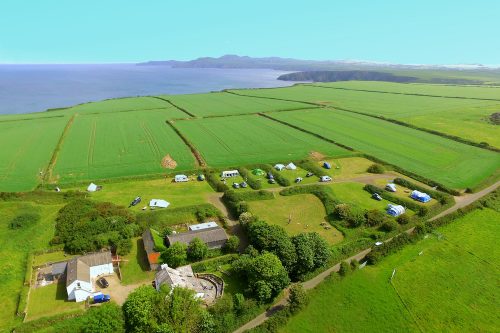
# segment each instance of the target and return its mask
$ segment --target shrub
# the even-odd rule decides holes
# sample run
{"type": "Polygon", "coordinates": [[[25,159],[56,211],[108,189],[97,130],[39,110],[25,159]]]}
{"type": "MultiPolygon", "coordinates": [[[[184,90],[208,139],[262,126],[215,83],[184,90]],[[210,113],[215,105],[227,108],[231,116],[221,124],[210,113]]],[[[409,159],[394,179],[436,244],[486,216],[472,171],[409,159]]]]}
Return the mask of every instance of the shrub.
{"type": "Polygon", "coordinates": [[[365,214],[364,211],[358,208],[354,208],[350,209],[349,214],[345,220],[346,221],[348,226],[352,228],[360,227],[362,225],[366,222],[365,214]]]}
{"type": "Polygon", "coordinates": [[[260,181],[254,178],[250,171],[247,169],[242,167],[238,169],[240,174],[245,180],[250,187],[255,190],[260,190],[262,187],[262,185],[260,181]]]}
{"type": "Polygon", "coordinates": [[[390,232],[398,229],[398,224],[393,220],[388,220],[382,224],[380,229],[386,232],[390,232]]]}
{"type": "Polygon", "coordinates": [[[317,162],[310,160],[304,160],[297,162],[297,165],[302,168],[312,173],[316,176],[319,177],[328,175],[326,171],[317,164],[317,162]]]}
{"type": "Polygon", "coordinates": [[[9,228],[12,229],[16,229],[27,228],[32,226],[36,224],[40,221],[41,217],[38,213],[23,213],[13,218],[9,224],[9,228]]]}
{"type": "Polygon", "coordinates": [[[359,269],[360,264],[358,260],[356,259],[352,259],[350,263],[351,269],[353,271],[357,270],[358,269],[359,269]]]}
{"type": "Polygon", "coordinates": [[[380,225],[387,221],[387,217],[384,212],[381,211],[377,209],[373,209],[368,211],[365,213],[366,220],[367,225],[372,227],[380,225]]]}
{"type": "Polygon", "coordinates": [[[238,237],[234,235],[231,235],[228,240],[224,246],[224,252],[229,253],[237,252],[240,244],[240,241],[238,237]]]}
{"type": "Polygon", "coordinates": [[[399,224],[404,225],[408,224],[410,222],[411,218],[406,214],[401,214],[403,215],[398,216],[396,220],[399,224]]]}
{"type": "Polygon", "coordinates": [[[343,203],[339,204],[337,204],[334,209],[334,216],[339,219],[342,220],[344,220],[348,218],[350,214],[351,210],[351,209],[350,205],[343,203]]]}
{"type": "Polygon", "coordinates": [[[341,276],[345,276],[349,274],[351,270],[351,266],[350,265],[347,261],[343,261],[340,263],[340,267],[338,272],[341,276]]]}
{"type": "Polygon", "coordinates": [[[381,164],[375,163],[376,164],[373,164],[369,167],[368,167],[367,171],[370,173],[379,174],[383,174],[385,172],[385,168],[381,164]]]}
{"type": "Polygon", "coordinates": [[[289,307],[291,313],[296,313],[301,310],[307,305],[308,301],[309,301],[308,296],[302,284],[295,284],[290,287],[290,293],[288,301],[289,307]]]}
{"type": "Polygon", "coordinates": [[[204,259],[207,256],[208,252],[208,247],[200,238],[196,237],[195,237],[190,243],[188,247],[187,248],[187,256],[189,260],[196,261],[204,259]]]}

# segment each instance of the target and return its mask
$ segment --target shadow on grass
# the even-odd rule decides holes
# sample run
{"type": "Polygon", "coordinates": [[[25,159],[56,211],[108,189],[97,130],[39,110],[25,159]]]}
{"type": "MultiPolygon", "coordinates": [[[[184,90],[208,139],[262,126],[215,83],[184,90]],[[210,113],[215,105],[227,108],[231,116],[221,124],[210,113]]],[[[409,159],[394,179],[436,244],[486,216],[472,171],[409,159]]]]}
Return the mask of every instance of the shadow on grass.
{"type": "Polygon", "coordinates": [[[149,263],[147,258],[147,254],[145,250],[144,245],[142,238],[138,238],[136,246],[137,246],[136,260],[140,267],[143,272],[151,270],[150,269],[149,263]]]}
{"type": "Polygon", "coordinates": [[[56,300],[62,300],[66,302],[75,302],[73,301],[69,301],[68,298],[66,286],[64,279],[63,280],[58,282],[56,285],[56,300]]]}

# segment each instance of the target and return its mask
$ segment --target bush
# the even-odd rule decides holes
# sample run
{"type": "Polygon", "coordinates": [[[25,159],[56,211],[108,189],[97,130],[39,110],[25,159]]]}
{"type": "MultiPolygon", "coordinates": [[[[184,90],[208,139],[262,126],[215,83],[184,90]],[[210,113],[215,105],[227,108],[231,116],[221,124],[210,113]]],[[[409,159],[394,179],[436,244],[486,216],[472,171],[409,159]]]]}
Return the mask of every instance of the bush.
{"type": "Polygon", "coordinates": [[[351,209],[350,209],[349,213],[345,220],[346,221],[348,226],[352,228],[360,227],[362,225],[366,222],[365,214],[364,211],[358,208],[353,208],[351,209]]]}
{"type": "Polygon", "coordinates": [[[297,165],[302,168],[314,174],[315,176],[319,177],[328,175],[326,171],[318,165],[316,161],[308,160],[304,160],[297,162],[297,165]]]}
{"type": "Polygon", "coordinates": [[[391,232],[398,229],[398,225],[395,221],[391,220],[389,220],[385,222],[381,225],[381,230],[385,231],[386,232],[391,232]]]}
{"type": "Polygon", "coordinates": [[[356,259],[352,259],[350,263],[351,269],[353,271],[357,270],[358,269],[359,269],[360,264],[358,260],[356,259]]]}
{"type": "Polygon", "coordinates": [[[218,173],[217,174],[215,170],[209,170],[206,174],[206,180],[210,185],[216,192],[224,192],[230,189],[229,188],[229,187],[220,180],[220,177],[218,173]]]}
{"type": "Polygon", "coordinates": [[[224,252],[228,253],[232,253],[237,252],[240,244],[240,241],[238,237],[233,235],[231,236],[230,236],[228,240],[224,246],[224,252]]]}
{"type": "Polygon", "coordinates": [[[385,172],[385,168],[381,164],[375,163],[376,164],[372,164],[369,168],[368,166],[367,172],[377,174],[383,174],[385,172]]]}
{"type": "Polygon", "coordinates": [[[350,264],[347,261],[343,261],[340,263],[340,267],[338,272],[341,276],[345,276],[349,274],[351,272],[351,268],[350,264]]]}
{"type": "Polygon", "coordinates": [[[411,220],[411,219],[407,214],[403,214],[399,216],[398,216],[396,220],[399,224],[404,225],[408,224],[411,220]]]}
{"type": "Polygon", "coordinates": [[[192,261],[196,261],[204,259],[207,256],[208,252],[208,246],[199,238],[195,237],[190,243],[188,247],[187,248],[187,257],[192,261]]]}
{"type": "Polygon", "coordinates": [[[377,209],[373,209],[368,211],[365,213],[366,220],[367,225],[372,227],[380,225],[387,221],[387,217],[384,212],[381,211],[377,209]]]}
{"type": "Polygon", "coordinates": [[[39,222],[41,218],[40,214],[36,213],[23,213],[13,218],[9,224],[9,228],[12,229],[18,229],[31,227],[39,222]]]}
{"type": "Polygon", "coordinates": [[[295,284],[290,287],[290,293],[288,301],[289,308],[291,313],[296,313],[303,309],[307,304],[309,300],[306,292],[302,284],[295,284]]]}

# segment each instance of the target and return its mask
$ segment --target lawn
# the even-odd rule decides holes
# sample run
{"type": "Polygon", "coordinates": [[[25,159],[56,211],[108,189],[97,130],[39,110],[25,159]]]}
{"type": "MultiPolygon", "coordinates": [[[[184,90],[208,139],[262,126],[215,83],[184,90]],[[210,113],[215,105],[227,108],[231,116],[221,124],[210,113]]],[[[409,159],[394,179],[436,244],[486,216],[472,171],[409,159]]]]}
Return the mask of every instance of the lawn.
{"type": "Polygon", "coordinates": [[[374,162],[364,158],[360,157],[347,157],[349,158],[331,159],[327,159],[319,161],[318,164],[322,168],[325,161],[330,163],[332,169],[324,169],[324,172],[332,177],[337,180],[350,179],[362,176],[370,175],[367,170],[374,162]]]}
{"type": "MultiPolygon", "coordinates": [[[[300,85],[291,87],[272,89],[239,90],[238,94],[303,101],[318,103],[399,120],[421,127],[468,139],[475,142],[487,142],[494,147],[500,147],[500,140],[496,126],[489,122],[487,118],[493,113],[500,111],[500,101],[488,101],[461,99],[440,98],[420,96],[389,94],[378,92],[367,92],[351,90],[326,88],[309,85],[300,85]]],[[[486,88],[462,87],[458,94],[470,96],[492,96],[500,89],[486,88]],[[465,93],[464,89],[471,89],[465,93]]],[[[428,85],[420,90],[412,87],[420,87],[420,85],[392,84],[392,86],[402,86],[401,90],[406,91],[413,90],[430,93],[435,86],[437,94],[447,94],[445,86],[438,86],[428,85]]],[[[363,85],[369,90],[383,90],[385,86],[379,87],[381,83],[375,82],[320,84],[334,87],[348,85],[363,85]]],[[[500,95],[496,93],[496,98],[500,100],[500,95]]],[[[449,92],[450,96],[456,92],[449,92]]]]}
{"type": "Polygon", "coordinates": [[[60,283],[56,283],[39,288],[33,289],[30,292],[27,315],[26,320],[34,320],[42,317],[55,315],[80,309],[84,309],[84,302],[79,303],[67,300],[67,294],[65,282],[64,281],[60,283]]]}
{"type": "Polygon", "coordinates": [[[496,236],[500,231],[498,221],[500,213],[487,209],[475,211],[438,230],[441,237],[432,236],[417,243],[406,247],[401,251],[386,258],[377,266],[369,266],[341,280],[330,279],[311,292],[311,301],[307,308],[291,319],[282,332],[365,332],[369,331],[394,332],[448,332],[492,332],[497,330],[500,319],[499,312],[494,310],[499,308],[498,293],[498,268],[496,264],[500,258],[500,252],[496,246],[496,236]],[[394,269],[396,270],[392,286],[389,280],[394,269]]]}
{"type": "Polygon", "coordinates": [[[341,202],[356,206],[362,209],[370,210],[372,209],[385,210],[390,202],[384,199],[379,201],[372,199],[370,193],[363,190],[364,184],[360,183],[352,183],[333,183],[328,185],[332,190],[334,197],[340,200],[341,202]]]}
{"type": "Polygon", "coordinates": [[[28,191],[33,189],[41,182],[41,177],[40,172],[44,172],[48,165],[54,150],[55,149],[69,117],[56,117],[54,118],[41,118],[30,120],[6,121],[0,121],[0,141],[3,143],[0,152],[0,191],[28,191]]]}
{"type": "Polygon", "coordinates": [[[18,297],[23,285],[27,263],[27,258],[30,251],[43,249],[48,247],[54,231],[53,227],[55,218],[62,205],[39,205],[28,202],[11,202],[5,201],[0,203],[0,215],[2,218],[0,225],[0,236],[1,240],[0,253],[0,265],[2,268],[0,283],[0,302],[1,306],[0,317],[0,332],[6,329],[19,321],[20,317],[16,317],[18,297]],[[8,226],[11,220],[19,214],[30,212],[39,213],[42,219],[35,225],[25,228],[12,230],[8,226]]]}
{"type": "MultiPolygon", "coordinates": [[[[328,156],[350,155],[349,152],[337,146],[310,135],[260,116],[254,115],[250,116],[237,116],[221,118],[210,118],[195,120],[178,121],[174,124],[195,146],[210,166],[220,167],[260,163],[270,163],[279,162],[287,164],[291,161],[307,157],[311,152],[316,151],[328,156]]],[[[287,114],[291,112],[283,112],[287,114]]]]}
{"type": "Polygon", "coordinates": [[[327,138],[341,143],[412,172],[436,181],[453,188],[463,189],[477,186],[497,172],[500,165],[500,154],[456,142],[445,138],[380,120],[339,110],[316,109],[305,111],[295,111],[283,113],[273,113],[272,117],[300,127],[312,132],[319,133],[327,138]]]}
{"type": "Polygon", "coordinates": [[[119,115],[109,113],[93,115],[78,115],[62,145],[53,174],[54,179],[62,183],[74,181],[100,179],[124,176],[130,176],[150,174],[158,174],[172,170],[162,167],[162,161],[168,154],[176,163],[175,170],[185,170],[194,168],[194,158],[188,148],[174,131],[166,122],[168,114],[162,111],[140,111],[135,112],[124,112],[119,115]]]}
{"type": "Polygon", "coordinates": [[[252,213],[270,224],[275,224],[283,227],[289,235],[295,235],[304,232],[316,232],[319,234],[332,245],[341,242],[343,238],[342,233],[332,227],[328,231],[320,224],[325,222],[326,213],[323,205],[319,199],[311,194],[301,194],[303,195],[284,196],[276,195],[276,199],[249,202],[250,210],[252,213]],[[288,222],[291,216],[291,223],[288,222]]]}
{"type": "Polygon", "coordinates": [[[55,251],[34,256],[33,263],[34,267],[43,265],[50,262],[55,262],[66,261],[70,259],[76,255],[67,254],[63,251],[55,251]]]}
{"type": "Polygon", "coordinates": [[[154,279],[154,272],[149,270],[149,265],[143,243],[142,239],[143,238],[139,237],[132,240],[133,245],[130,253],[122,257],[125,261],[120,263],[120,267],[122,276],[122,284],[126,285],[138,283],[154,279]]]}
{"type": "Polygon", "coordinates": [[[169,96],[167,95],[161,97],[171,100],[176,105],[199,117],[214,116],[242,114],[249,114],[261,112],[300,109],[306,108],[309,106],[303,103],[274,100],[258,99],[250,97],[239,96],[224,92],[213,92],[215,93],[176,95],[169,96]]]}

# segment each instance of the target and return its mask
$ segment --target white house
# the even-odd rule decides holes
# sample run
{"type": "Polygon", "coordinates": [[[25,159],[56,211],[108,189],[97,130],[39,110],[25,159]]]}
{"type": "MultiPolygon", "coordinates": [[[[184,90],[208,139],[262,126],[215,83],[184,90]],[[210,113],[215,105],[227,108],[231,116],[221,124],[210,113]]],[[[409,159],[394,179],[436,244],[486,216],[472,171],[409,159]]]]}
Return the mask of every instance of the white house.
{"type": "Polygon", "coordinates": [[[151,199],[149,205],[151,207],[166,208],[171,204],[165,200],[159,199],[151,199]]]}
{"type": "Polygon", "coordinates": [[[222,171],[221,176],[221,177],[226,178],[235,177],[239,175],[239,171],[237,170],[228,170],[226,171],[222,171]]]}
{"type": "Polygon", "coordinates": [[[297,169],[296,165],[292,162],[290,162],[286,167],[286,169],[291,170],[295,170],[297,169]]]}
{"type": "Polygon", "coordinates": [[[277,164],[273,167],[277,170],[280,171],[284,169],[285,169],[285,165],[281,164],[277,164]]]}
{"type": "Polygon", "coordinates": [[[180,175],[176,175],[174,179],[175,182],[187,182],[189,180],[188,177],[188,176],[181,174],[180,175]]]}
{"type": "Polygon", "coordinates": [[[68,300],[74,300],[77,302],[85,301],[88,297],[92,295],[94,290],[93,280],[99,276],[113,274],[113,267],[111,253],[109,252],[104,252],[91,254],[74,258],[68,261],[66,271],[66,287],[68,296],[68,300]]]}

